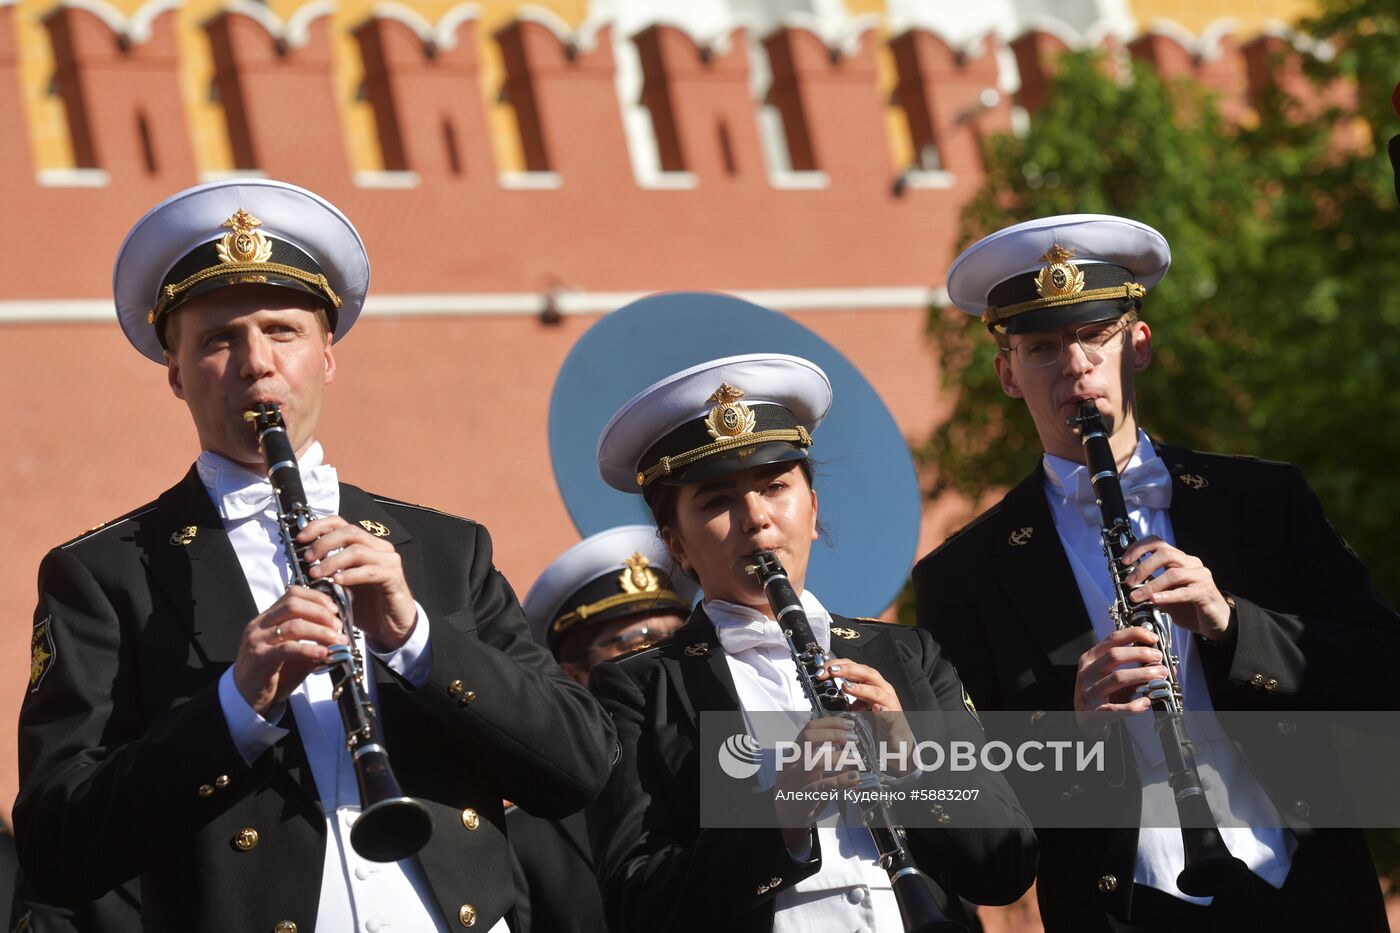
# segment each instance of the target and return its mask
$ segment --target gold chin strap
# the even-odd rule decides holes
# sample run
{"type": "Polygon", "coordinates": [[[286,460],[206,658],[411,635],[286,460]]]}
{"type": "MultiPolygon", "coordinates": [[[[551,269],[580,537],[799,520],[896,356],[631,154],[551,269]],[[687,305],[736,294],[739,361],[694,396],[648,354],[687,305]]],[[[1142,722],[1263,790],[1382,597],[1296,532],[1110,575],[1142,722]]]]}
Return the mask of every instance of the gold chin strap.
{"type": "Polygon", "coordinates": [[[554,620],[551,627],[556,632],[561,632],[606,610],[629,604],[645,604],[652,605],[665,600],[684,602],[675,592],[668,590],[656,590],[636,593],[623,593],[610,596],[590,604],[582,605],[554,620]]]}
{"type": "Polygon", "coordinates": [[[252,277],[273,274],[294,279],[309,285],[316,289],[328,299],[335,309],[342,308],[342,301],[331,287],[326,276],[283,264],[267,262],[234,262],[223,263],[200,270],[180,282],[167,285],[161,290],[159,301],[147,314],[148,323],[154,325],[180,296],[193,287],[207,280],[227,276],[248,276],[251,282],[252,277]]]}
{"type": "Polygon", "coordinates": [[[654,481],[688,465],[713,455],[744,447],[751,447],[770,442],[787,442],[808,449],[813,442],[805,427],[799,425],[794,428],[775,429],[722,438],[712,443],[672,457],[662,457],[658,463],[637,474],[637,486],[645,487],[654,481]]]}
{"type": "Polygon", "coordinates": [[[1146,293],[1146,288],[1138,283],[1130,282],[1123,285],[1076,292],[1072,294],[1046,297],[1003,307],[987,307],[981,315],[981,322],[990,328],[1002,325],[1009,320],[1021,314],[1034,310],[1072,305],[1089,301],[1143,298],[1146,293]]]}

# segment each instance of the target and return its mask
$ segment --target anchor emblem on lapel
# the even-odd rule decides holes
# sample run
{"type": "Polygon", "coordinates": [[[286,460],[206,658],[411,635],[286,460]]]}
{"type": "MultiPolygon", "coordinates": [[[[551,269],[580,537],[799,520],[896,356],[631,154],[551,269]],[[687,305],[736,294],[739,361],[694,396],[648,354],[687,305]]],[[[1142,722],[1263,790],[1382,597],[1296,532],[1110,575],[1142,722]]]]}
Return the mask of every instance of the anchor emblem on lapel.
{"type": "Polygon", "coordinates": [[[1185,485],[1194,490],[1199,490],[1204,488],[1209,485],[1208,480],[1197,474],[1183,473],[1177,478],[1185,485]]]}

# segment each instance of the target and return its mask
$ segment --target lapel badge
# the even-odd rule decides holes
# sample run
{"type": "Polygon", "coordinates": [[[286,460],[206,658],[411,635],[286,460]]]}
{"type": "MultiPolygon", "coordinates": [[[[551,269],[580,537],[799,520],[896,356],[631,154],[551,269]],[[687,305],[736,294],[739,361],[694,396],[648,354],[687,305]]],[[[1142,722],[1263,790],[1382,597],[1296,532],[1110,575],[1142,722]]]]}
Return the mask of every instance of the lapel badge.
{"type": "Polygon", "coordinates": [[[1016,530],[1011,533],[1008,538],[1008,543],[1013,546],[1023,546],[1029,543],[1033,534],[1033,527],[1028,526],[1016,530]]]}
{"type": "Polygon", "coordinates": [[[56,652],[51,632],[51,614],[34,626],[31,639],[31,668],[28,691],[32,694],[37,692],[44,678],[53,667],[56,652]]]}
{"type": "Polygon", "coordinates": [[[197,526],[191,525],[182,528],[172,533],[169,540],[170,545],[187,546],[195,540],[198,530],[197,526]]]}
{"type": "Polygon", "coordinates": [[[859,639],[859,634],[856,630],[844,627],[831,628],[831,634],[837,637],[848,640],[859,639]]]}
{"type": "Polygon", "coordinates": [[[390,534],[390,529],[381,523],[373,520],[366,519],[359,521],[358,524],[375,537],[388,537],[390,534]]]}
{"type": "Polygon", "coordinates": [[[1183,473],[1177,478],[1185,485],[1194,490],[1199,490],[1204,488],[1209,485],[1208,481],[1203,477],[1197,474],[1183,473]]]}
{"type": "Polygon", "coordinates": [[[696,657],[706,656],[710,650],[709,642],[699,642],[687,646],[683,651],[687,656],[696,657]]]}

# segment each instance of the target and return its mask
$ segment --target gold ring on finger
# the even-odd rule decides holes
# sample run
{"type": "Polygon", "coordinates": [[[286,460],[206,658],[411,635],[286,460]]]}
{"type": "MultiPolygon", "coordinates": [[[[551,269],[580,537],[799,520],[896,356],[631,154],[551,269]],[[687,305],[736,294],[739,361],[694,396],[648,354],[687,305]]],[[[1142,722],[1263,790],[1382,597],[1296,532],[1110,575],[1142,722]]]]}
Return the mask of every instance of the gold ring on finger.
{"type": "Polygon", "coordinates": [[[275,637],[279,644],[282,640],[282,625],[275,626],[274,633],[275,637]]]}

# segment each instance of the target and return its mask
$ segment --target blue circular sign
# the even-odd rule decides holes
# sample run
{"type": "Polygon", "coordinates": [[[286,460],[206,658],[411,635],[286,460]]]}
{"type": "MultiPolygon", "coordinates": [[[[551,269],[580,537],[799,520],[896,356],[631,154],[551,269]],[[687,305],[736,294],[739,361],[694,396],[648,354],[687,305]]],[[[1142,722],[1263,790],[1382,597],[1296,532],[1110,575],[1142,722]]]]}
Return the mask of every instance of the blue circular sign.
{"type": "Polygon", "coordinates": [[[595,459],[599,435],[611,416],[634,395],[662,378],[708,360],[740,354],[771,352],[799,356],[822,366],[833,384],[834,398],[830,414],[814,434],[813,459],[820,520],[827,533],[813,548],[807,583],[830,611],[849,616],[874,616],[893,603],[905,582],[917,548],[921,514],[921,497],[911,453],[887,408],[861,373],[824,339],[784,315],[731,296],[709,293],[664,293],[638,300],[600,319],[574,346],[555,381],[548,417],[552,466],[564,501],[579,534],[586,536],[620,525],[652,521],[641,495],[622,494],[603,483],[595,459]]]}

